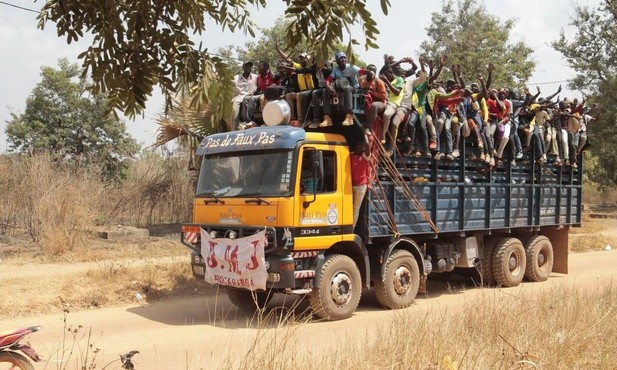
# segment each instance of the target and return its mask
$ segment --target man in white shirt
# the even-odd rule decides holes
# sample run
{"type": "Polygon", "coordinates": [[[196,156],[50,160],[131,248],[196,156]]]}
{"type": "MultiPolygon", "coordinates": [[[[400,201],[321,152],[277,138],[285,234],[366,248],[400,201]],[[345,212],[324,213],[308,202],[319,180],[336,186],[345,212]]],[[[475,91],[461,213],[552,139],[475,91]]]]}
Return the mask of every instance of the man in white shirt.
{"type": "Polygon", "coordinates": [[[257,75],[252,73],[253,62],[247,61],[242,65],[243,73],[233,77],[234,87],[234,96],[232,100],[232,114],[230,122],[231,122],[231,130],[237,130],[239,122],[239,117],[240,107],[245,97],[254,93],[257,87],[257,75]]]}

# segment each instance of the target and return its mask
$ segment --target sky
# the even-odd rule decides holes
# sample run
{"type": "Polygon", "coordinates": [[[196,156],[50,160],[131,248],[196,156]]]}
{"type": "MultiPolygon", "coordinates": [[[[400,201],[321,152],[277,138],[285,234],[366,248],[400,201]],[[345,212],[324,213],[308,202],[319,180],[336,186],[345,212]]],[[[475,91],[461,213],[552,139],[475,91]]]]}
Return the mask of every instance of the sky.
{"type": "MultiPolygon", "coordinates": [[[[26,100],[34,87],[41,80],[40,69],[43,65],[57,67],[57,60],[64,57],[79,64],[77,55],[88,47],[90,43],[82,41],[68,45],[66,40],[58,37],[53,23],[48,23],[43,31],[37,28],[36,13],[14,7],[7,4],[35,10],[39,9],[45,1],[21,0],[0,0],[0,87],[0,153],[7,152],[8,145],[5,130],[6,124],[11,118],[11,113],[20,114],[24,112],[26,100]]],[[[513,42],[522,41],[535,50],[531,57],[536,63],[536,70],[529,82],[533,92],[538,84],[546,94],[554,93],[561,82],[564,88],[561,97],[578,98],[577,93],[567,89],[567,81],[575,76],[574,71],[567,67],[565,59],[550,46],[550,42],[558,38],[561,28],[569,35],[575,33],[569,24],[573,11],[573,4],[577,3],[596,7],[601,0],[575,0],[568,2],[561,0],[484,0],[484,4],[488,13],[496,15],[503,20],[510,18],[517,19],[510,35],[513,42]]],[[[426,31],[433,12],[441,11],[441,1],[390,0],[392,6],[387,17],[383,15],[376,0],[367,0],[368,6],[377,22],[380,33],[378,40],[379,49],[366,51],[358,49],[358,53],[366,63],[381,64],[383,53],[393,54],[397,59],[407,56],[417,59],[420,43],[427,39],[426,31]]],[[[154,121],[155,115],[162,110],[163,100],[159,93],[148,100],[144,115],[133,120],[125,119],[130,134],[143,146],[150,146],[155,139],[157,126],[154,121]]],[[[201,36],[194,38],[210,50],[216,50],[227,45],[243,45],[252,38],[239,32],[221,32],[220,28],[212,23],[201,36]]],[[[256,24],[267,29],[284,13],[284,3],[279,0],[270,0],[268,9],[252,12],[256,24]]],[[[357,29],[353,35],[356,39],[362,36],[357,29]]]]}

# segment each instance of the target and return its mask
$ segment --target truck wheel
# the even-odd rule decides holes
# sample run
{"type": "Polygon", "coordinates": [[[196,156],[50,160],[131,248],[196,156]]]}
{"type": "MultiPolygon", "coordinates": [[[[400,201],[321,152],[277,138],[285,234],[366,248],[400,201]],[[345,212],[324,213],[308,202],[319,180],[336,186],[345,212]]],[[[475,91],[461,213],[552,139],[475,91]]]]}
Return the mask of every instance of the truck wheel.
{"type": "Polygon", "coordinates": [[[420,277],[419,268],[417,262],[411,253],[405,250],[395,250],[387,260],[384,275],[381,279],[377,280],[375,284],[375,291],[376,297],[379,303],[386,308],[393,309],[405,308],[413,304],[418,291],[420,277]]]}
{"type": "Polygon", "coordinates": [[[251,311],[260,310],[264,309],[267,304],[271,299],[273,294],[272,292],[259,292],[255,291],[253,292],[248,290],[227,288],[227,294],[231,302],[239,309],[245,311],[251,311]]]}
{"type": "Polygon", "coordinates": [[[554,258],[552,245],[550,241],[547,237],[541,235],[532,236],[527,242],[526,251],[526,269],[525,276],[529,281],[538,282],[547,280],[552,271],[554,258]]]}
{"type": "Polygon", "coordinates": [[[332,321],[344,319],[350,317],[357,307],[360,300],[362,288],[361,276],[358,268],[354,261],[349,257],[344,255],[334,254],[326,257],[320,272],[320,277],[319,284],[315,286],[309,296],[309,300],[313,313],[316,317],[332,321]]]}
{"type": "Polygon", "coordinates": [[[0,351],[0,368],[7,368],[5,364],[10,364],[9,369],[30,370],[34,370],[34,368],[30,361],[24,356],[19,353],[14,352],[10,351],[0,351]]]}
{"type": "Polygon", "coordinates": [[[478,269],[482,279],[482,284],[485,286],[495,285],[495,280],[493,272],[493,258],[495,246],[497,239],[493,238],[485,238],[484,243],[483,256],[478,269]]]}
{"type": "Polygon", "coordinates": [[[507,237],[500,240],[495,247],[493,262],[493,273],[496,283],[501,286],[508,287],[518,286],[521,283],[525,273],[526,267],[526,261],[525,250],[519,239],[507,237]]]}

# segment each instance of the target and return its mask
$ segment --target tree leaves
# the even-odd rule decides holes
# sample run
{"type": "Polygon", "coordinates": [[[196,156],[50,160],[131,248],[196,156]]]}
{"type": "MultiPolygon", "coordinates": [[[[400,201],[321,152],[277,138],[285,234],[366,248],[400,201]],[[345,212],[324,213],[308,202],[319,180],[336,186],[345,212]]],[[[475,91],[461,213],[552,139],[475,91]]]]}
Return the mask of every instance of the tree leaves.
{"type": "Polygon", "coordinates": [[[436,60],[442,55],[447,53],[451,62],[460,65],[463,73],[469,79],[474,79],[478,73],[486,74],[486,66],[490,63],[495,64],[495,71],[493,75],[494,86],[506,86],[511,87],[524,85],[531,75],[535,67],[535,62],[529,58],[533,50],[523,42],[511,43],[510,32],[512,19],[501,22],[496,16],[488,14],[484,6],[476,0],[449,0],[444,2],[441,12],[432,13],[431,22],[426,31],[430,39],[422,43],[421,48],[427,52],[429,58],[436,60]]]}
{"type": "MultiPolygon", "coordinates": [[[[107,100],[103,94],[92,98],[87,91],[88,85],[85,79],[79,77],[79,69],[77,64],[69,64],[65,58],[59,61],[60,68],[42,67],[42,81],[36,85],[26,103],[25,112],[19,116],[13,115],[12,120],[7,124],[6,131],[11,150],[26,153],[50,152],[65,160],[91,161],[104,164],[105,168],[121,171],[123,161],[137,153],[139,146],[127,133],[125,124],[109,113],[107,100]]],[[[114,172],[106,172],[109,177],[116,177],[120,173],[114,172]]]]}
{"type": "MultiPolygon", "coordinates": [[[[266,0],[204,0],[200,1],[116,0],[87,1],[75,0],[47,0],[38,17],[40,29],[48,22],[54,22],[59,37],[66,37],[68,43],[78,40],[86,33],[94,35],[93,42],[89,49],[80,54],[84,71],[94,80],[90,90],[94,93],[108,93],[111,108],[122,111],[130,118],[143,111],[155,85],[159,86],[165,95],[167,104],[172,105],[172,96],[187,87],[196,90],[210,88],[211,84],[203,82],[211,65],[218,65],[201,46],[197,47],[191,42],[190,35],[206,31],[206,18],[213,20],[216,24],[232,32],[239,30],[254,35],[250,9],[266,7],[266,0]]],[[[286,0],[287,5],[286,16],[293,21],[293,26],[289,27],[286,38],[287,43],[293,46],[305,40],[323,57],[328,49],[341,42],[352,24],[361,23],[366,37],[365,48],[376,47],[377,25],[366,8],[366,0],[286,0]]],[[[217,76],[224,79],[231,78],[224,70],[217,70],[217,76]]],[[[382,11],[387,12],[390,0],[381,0],[382,11]]],[[[212,93],[200,92],[202,97],[212,93]]]]}
{"type": "Polygon", "coordinates": [[[571,17],[571,25],[576,28],[576,35],[568,37],[562,29],[558,38],[551,45],[564,56],[569,66],[577,72],[577,76],[569,83],[570,87],[582,91],[588,96],[587,104],[596,103],[599,107],[590,113],[598,119],[588,124],[588,133],[592,146],[592,151],[587,155],[595,165],[586,172],[590,179],[604,186],[614,186],[617,182],[617,154],[614,149],[617,145],[615,130],[617,123],[617,1],[605,1],[598,9],[591,9],[586,6],[573,6],[574,13],[571,17]]]}

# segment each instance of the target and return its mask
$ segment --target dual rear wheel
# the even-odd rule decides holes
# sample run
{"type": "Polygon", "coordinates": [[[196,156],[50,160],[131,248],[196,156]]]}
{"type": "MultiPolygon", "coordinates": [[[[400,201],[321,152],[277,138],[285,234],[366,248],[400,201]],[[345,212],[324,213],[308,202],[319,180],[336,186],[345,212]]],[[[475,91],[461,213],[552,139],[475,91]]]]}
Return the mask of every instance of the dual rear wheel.
{"type": "Polygon", "coordinates": [[[529,238],[524,245],[519,239],[512,237],[506,237],[499,239],[488,239],[485,244],[485,253],[482,263],[481,273],[485,284],[494,284],[505,287],[511,287],[519,285],[525,279],[535,282],[547,280],[552,271],[554,258],[552,245],[550,241],[547,237],[540,235],[536,235],[529,238]]]}

